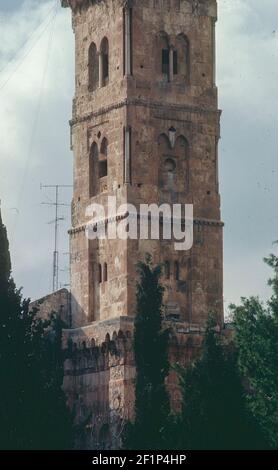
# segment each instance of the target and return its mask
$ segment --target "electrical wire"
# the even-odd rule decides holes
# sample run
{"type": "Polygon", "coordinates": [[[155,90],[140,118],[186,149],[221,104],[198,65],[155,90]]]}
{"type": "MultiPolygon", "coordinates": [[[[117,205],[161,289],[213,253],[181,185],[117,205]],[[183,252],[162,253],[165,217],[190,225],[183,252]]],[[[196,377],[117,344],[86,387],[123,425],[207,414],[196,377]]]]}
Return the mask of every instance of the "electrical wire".
{"type": "Polygon", "coordinates": [[[21,45],[13,55],[5,66],[1,69],[0,70],[0,74],[1,74],[14,62],[18,55],[21,50],[25,47],[35,34],[40,28],[47,20],[56,7],[56,3],[55,3],[48,12],[42,21],[36,27],[21,45]]]}
{"type": "Polygon", "coordinates": [[[16,67],[2,84],[2,86],[0,83],[0,92],[2,91],[9,82],[14,75],[18,70],[25,60],[29,55],[37,44],[40,39],[56,17],[57,13],[57,5],[55,9],[55,10],[49,21],[47,23],[45,27],[40,34],[37,39],[33,44],[31,48],[28,50],[26,54],[22,56],[21,60],[18,63],[16,67]]]}
{"type": "MultiPolygon", "coordinates": [[[[45,65],[43,70],[42,79],[38,96],[38,101],[32,128],[29,149],[27,154],[27,158],[25,163],[22,180],[18,195],[18,201],[17,208],[21,205],[25,184],[32,155],[33,148],[35,135],[36,133],[39,116],[41,109],[42,100],[45,83],[49,61],[52,44],[53,37],[54,33],[55,22],[58,10],[58,6],[57,6],[54,13],[53,17],[51,18],[52,26],[50,33],[47,47],[47,51],[45,65]]],[[[13,237],[15,234],[16,228],[18,220],[20,214],[20,210],[15,219],[12,235],[13,237]]]]}

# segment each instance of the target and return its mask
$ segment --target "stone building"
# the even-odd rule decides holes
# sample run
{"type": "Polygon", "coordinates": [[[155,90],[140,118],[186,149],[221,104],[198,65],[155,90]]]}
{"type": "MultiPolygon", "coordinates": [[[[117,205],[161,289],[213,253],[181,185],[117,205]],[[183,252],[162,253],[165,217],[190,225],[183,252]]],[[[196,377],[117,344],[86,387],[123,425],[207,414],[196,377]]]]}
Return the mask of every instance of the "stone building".
{"type": "MultiPolygon", "coordinates": [[[[71,124],[71,143],[74,156],[74,190],[72,206],[72,227],[70,231],[71,275],[71,328],[65,331],[65,347],[69,347],[65,368],[65,389],[79,421],[87,423],[87,432],[79,446],[91,448],[104,445],[119,446],[122,423],[127,418],[132,418],[135,371],[132,350],[133,319],[136,311],[136,263],[150,253],[155,263],[164,263],[165,305],[165,322],[171,329],[170,357],[184,364],[198,353],[202,338],[202,332],[209,312],[214,311],[219,320],[219,328],[223,327],[222,230],[218,176],[218,143],[220,135],[220,117],[215,80],[215,26],[217,18],[217,0],[62,0],[62,6],[71,7],[73,29],[75,37],[76,85],[71,124]],[[137,209],[140,204],[194,204],[194,244],[190,251],[176,251],[173,240],[106,239],[89,241],[86,235],[86,209],[93,202],[107,207],[108,196],[115,196],[118,205],[133,204],[137,209]]],[[[175,379],[172,375],[168,381],[173,406],[178,407],[179,396],[175,379]]],[[[107,217],[103,222],[106,232],[113,221],[107,217]]]]}

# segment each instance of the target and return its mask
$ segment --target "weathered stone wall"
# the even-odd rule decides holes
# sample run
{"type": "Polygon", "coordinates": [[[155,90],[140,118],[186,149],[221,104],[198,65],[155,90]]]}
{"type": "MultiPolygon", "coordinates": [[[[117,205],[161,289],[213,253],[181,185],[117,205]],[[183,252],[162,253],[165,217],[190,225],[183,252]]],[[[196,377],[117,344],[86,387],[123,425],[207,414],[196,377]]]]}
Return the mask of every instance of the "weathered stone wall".
{"type": "Polygon", "coordinates": [[[210,310],[218,312],[219,322],[223,321],[222,224],[220,216],[220,200],[218,182],[218,167],[219,113],[217,105],[217,89],[215,85],[215,42],[216,2],[212,0],[196,1],[129,1],[131,29],[130,65],[126,58],[126,27],[124,9],[126,2],[105,0],[98,2],[68,2],[73,10],[73,25],[76,42],[76,89],[71,126],[74,157],[74,190],[71,238],[71,277],[73,326],[82,326],[94,321],[135,314],[136,262],[150,252],[156,262],[170,262],[171,274],[165,281],[166,290],[165,299],[169,311],[185,321],[204,323],[210,310]],[[176,252],[172,241],[151,241],[113,240],[88,242],[85,235],[86,209],[91,202],[107,205],[107,195],[116,197],[118,206],[123,203],[131,203],[138,207],[142,203],[193,203],[195,223],[193,249],[187,252],[176,252]],[[98,59],[104,38],[109,42],[109,79],[105,86],[92,87],[90,83],[90,49],[93,43],[98,59]],[[108,163],[108,176],[101,179],[98,194],[91,196],[90,189],[96,170],[90,171],[93,145],[100,149],[104,138],[108,141],[107,159],[108,163]],[[170,51],[176,51],[178,63],[176,73],[169,78],[161,70],[161,46],[166,40],[170,51]],[[172,183],[165,182],[168,173],[163,170],[169,162],[177,167],[172,183]],[[99,282],[98,268],[108,263],[108,282],[99,282]],[[130,129],[131,140],[127,164],[124,129],[130,129]],[[179,262],[179,278],[175,280],[174,268],[179,262]]]}
{"type": "MultiPolygon", "coordinates": [[[[74,192],[72,205],[71,254],[71,310],[74,329],[64,332],[65,348],[69,347],[65,370],[64,387],[79,424],[86,422],[86,430],[79,443],[82,448],[102,448],[108,444],[114,448],[119,447],[123,422],[133,417],[135,368],[132,348],[133,320],[135,314],[136,264],[148,253],[152,254],[154,263],[169,263],[169,274],[164,276],[166,325],[171,327],[170,360],[185,364],[199,354],[204,324],[210,311],[217,312],[219,324],[223,325],[223,281],[222,230],[218,174],[218,141],[220,137],[220,116],[215,79],[215,26],[217,11],[216,0],[62,0],[63,6],[71,6],[76,44],[76,87],[71,125],[72,147],[74,154],[74,192]],[[92,201],[106,206],[108,195],[116,196],[117,204],[132,203],[137,207],[142,203],[192,203],[194,207],[194,243],[191,251],[175,251],[173,240],[108,240],[88,241],[85,233],[86,209],[92,201]],[[108,172],[100,178],[99,161],[103,163],[106,157],[108,172]],[[104,66],[108,56],[109,60],[109,79],[104,66]],[[107,151],[102,151],[104,139],[108,140],[107,151]],[[108,279],[102,270],[107,263],[108,279]],[[109,52],[103,47],[108,40],[109,52]]],[[[178,410],[180,397],[175,374],[171,373],[168,383],[173,408],[178,410]]]]}
{"type": "Polygon", "coordinates": [[[30,310],[38,310],[39,317],[44,319],[48,319],[52,313],[57,314],[65,324],[65,325],[70,326],[71,322],[70,302],[71,304],[70,294],[67,289],[62,289],[57,291],[31,303],[30,306],[30,310]]]}
{"type": "MultiPolygon", "coordinates": [[[[134,419],[134,393],[136,369],[134,364],[133,345],[133,319],[122,318],[102,322],[98,322],[94,325],[74,330],[66,330],[64,334],[64,347],[67,352],[65,367],[64,389],[68,397],[69,404],[74,411],[77,424],[81,425],[83,432],[76,446],[84,449],[109,448],[118,449],[121,445],[121,439],[125,421],[134,419]]],[[[203,330],[196,325],[192,325],[167,321],[164,326],[170,329],[170,339],[169,356],[171,363],[178,363],[184,366],[197,357],[200,353],[203,336],[203,330]]],[[[177,412],[180,408],[181,398],[176,373],[170,372],[167,381],[167,387],[170,394],[172,408],[177,412]]]]}

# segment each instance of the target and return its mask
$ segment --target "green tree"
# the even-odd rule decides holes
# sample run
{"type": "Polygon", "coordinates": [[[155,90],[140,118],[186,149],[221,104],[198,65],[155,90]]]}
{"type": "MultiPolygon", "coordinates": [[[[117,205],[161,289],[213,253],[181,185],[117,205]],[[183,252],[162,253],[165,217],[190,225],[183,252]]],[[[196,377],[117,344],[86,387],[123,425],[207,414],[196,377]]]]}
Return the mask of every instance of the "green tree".
{"type": "Polygon", "coordinates": [[[132,449],[166,449],[168,445],[167,440],[167,426],[170,409],[169,399],[165,384],[165,380],[169,372],[168,351],[168,332],[162,328],[162,302],[164,289],[160,283],[161,270],[160,266],[152,266],[150,256],[147,256],[147,263],[138,263],[138,269],[140,281],[137,285],[137,313],[135,321],[134,344],[134,351],[136,367],[136,375],[135,422],[127,427],[127,433],[125,439],[125,447],[132,449]]]}
{"type": "Polygon", "coordinates": [[[49,321],[44,321],[40,319],[35,311],[30,312],[28,301],[22,299],[20,290],[16,289],[11,273],[11,266],[7,233],[2,221],[0,212],[0,449],[62,449],[70,447],[72,442],[72,420],[66,405],[65,397],[61,387],[63,378],[63,355],[61,345],[62,326],[59,320],[54,317],[49,321]]]}
{"type": "Polygon", "coordinates": [[[232,348],[223,347],[220,334],[215,329],[216,324],[210,316],[204,338],[201,357],[185,369],[178,366],[177,370],[179,374],[182,394],[182,412],[178,418],[175,436],[178,448],[185,448],[195,450],[222,450],[253,449],[265,447],[265,443],[255,422],[246,409],[244,397],[245,393],[237,370],[235,354],[232,348]]]}
{"type": "Polygon", "coordinates": [[[243,298],[240,306],[232,306],[236,334],[235,340],[238,351],[238,360],[241,373],[247,380],[247,399],[249,408],[260,424],[267,438],[270,442],[272,447],[278,448],[278,258],[272,255],[264,260],[274,271],[274,277],[268,282],[273,290],[273,295],[265,306],[256,296],[249,299],[243,298]]]}

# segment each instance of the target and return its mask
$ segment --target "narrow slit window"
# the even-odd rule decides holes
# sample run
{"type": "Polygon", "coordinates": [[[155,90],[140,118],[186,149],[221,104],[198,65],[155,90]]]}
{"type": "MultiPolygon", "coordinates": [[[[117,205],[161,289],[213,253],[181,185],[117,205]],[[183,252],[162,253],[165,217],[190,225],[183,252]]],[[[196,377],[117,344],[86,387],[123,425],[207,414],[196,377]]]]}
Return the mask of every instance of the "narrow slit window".
{"type": "Polygon", "coordinates": [[[103,282],[107,282],[108,278],[108,270],[107,263],[104,263],[103,272],[103,282]]]}
{"type": "Polygon", "coordinates": [[[178,74],[178,52],[179,51],[175,50],[173,52],[173,74],[176,75],[178,74]]]}
{"type": "Polygon", "coordinates": [[[163,74],[168,76],[169,72],[169,49],[163,49],[162,52],[162,72],[163,74]]]}
{"type": "Polygon", "coordinates": [[[180,277],[180,268],[179,263],[177,260],[175,263],[175,277],[176,281],[179,281],[180,277]]]}
{"type": "Polygon", "coordinates": [[[109,64],[108,53],[104,53],[103,58],[103,77],[105,81],[108,81],[109,75],[109,64]]]}
{"type": "Polygon", "coordinates": [[[107,177],[108,173],[108,163],[107,159],[108,149],[108,142],[106,138],[104,138],[102,142],[100,150],[99,163],[99,178],[102,178],[107,177]]]}

